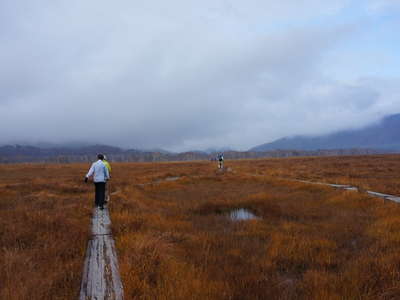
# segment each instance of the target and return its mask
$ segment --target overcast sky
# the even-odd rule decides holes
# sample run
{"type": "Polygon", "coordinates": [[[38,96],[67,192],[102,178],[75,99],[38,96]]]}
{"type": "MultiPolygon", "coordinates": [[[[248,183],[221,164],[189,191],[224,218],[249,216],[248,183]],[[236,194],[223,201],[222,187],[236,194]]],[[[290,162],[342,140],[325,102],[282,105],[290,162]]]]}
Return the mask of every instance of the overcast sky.
{"type": "Polygon", "coordinates": [[[285,136],[301,134],[316,135],[348,128],[362,127],[389,114],[400,112],[400,0],[280,0],[204,0],[200,1],[180,0],[131,0],[109,1],[102,0],[36,1],[2,0],[0,4],[0,144],[22,142],[84,142],[136,148],[162,148],[179,151],[212,147],[229,147],[242,150],[285,136]]]}

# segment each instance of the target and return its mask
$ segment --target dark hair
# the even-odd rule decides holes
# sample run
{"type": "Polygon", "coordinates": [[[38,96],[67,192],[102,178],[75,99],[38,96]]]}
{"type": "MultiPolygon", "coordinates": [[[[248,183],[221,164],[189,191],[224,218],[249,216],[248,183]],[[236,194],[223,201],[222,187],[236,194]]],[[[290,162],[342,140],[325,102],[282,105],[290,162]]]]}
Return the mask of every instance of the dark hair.
{"type": "Polygon", "coordinates": [[[102,154],[98,154],[97,157],[98,159],[103,160],[104,159],[104,155],[102,154]]]}

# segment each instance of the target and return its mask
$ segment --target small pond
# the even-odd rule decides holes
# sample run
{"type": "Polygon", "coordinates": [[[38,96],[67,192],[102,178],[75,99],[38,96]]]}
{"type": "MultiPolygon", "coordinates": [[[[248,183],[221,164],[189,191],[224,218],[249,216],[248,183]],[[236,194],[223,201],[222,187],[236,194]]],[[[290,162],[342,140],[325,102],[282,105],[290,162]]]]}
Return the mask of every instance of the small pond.
{"type": "Polygon", "coordinates": [[[248,209],[240,208],[241,209],[236,209],[231,211],[229,214],[230,219],[233,221],[252,220],[257,219],[261,219],[258,217],[249,210],[248,209]]]}
{"type": "Polygon", "coordinates": [[[182,177],[178,176],[169,176],[171,177],[167,177],[163,180],[168,181],[175,181],[180,179],[182,177]]]}

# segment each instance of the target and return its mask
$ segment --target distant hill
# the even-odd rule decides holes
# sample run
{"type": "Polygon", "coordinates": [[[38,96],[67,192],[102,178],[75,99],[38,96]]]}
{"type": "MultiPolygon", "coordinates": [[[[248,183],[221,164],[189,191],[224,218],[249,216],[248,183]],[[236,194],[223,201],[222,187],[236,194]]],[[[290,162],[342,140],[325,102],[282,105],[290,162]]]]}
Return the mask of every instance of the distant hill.
{"type": "Polygon", "coordinates": [[[58,146],[54,148],[39,147],[24,145],[6,145],[0,147],[0,162],[6,163],[17,162],[86,162],[94,160],[98,153],[102,153],[107,154],[108,158],[115,161],[126,161],[127,159],[136,160],[140,157],[145,156],[147,152],[133,149],[129,150],[124,150],[120,148],[106,145],[96,145],[77,147],[70,148],[69,146],[63,147],[58,146]]]}
{"type": "MultiPolygon", "coordinates": [[[[22,163],[29,162],[52,163],[61,163],[84,162],[86,163],[94,161],[97,153],[104,153],[111,162],[149,162],[180,161],[211,160],[216,158],[217,153],[208,153],[199,151],[195,151],[179,153],[170,153],[154,151],[144,151],[132,149],[126,150],[120,148],[104,145],[97,145],[74,148],[41,148],[32,146],[10,145],[0,147],[0,163],[22,163]]],[[[332,150],[302,151],[296,150],[280,150],[260,152],[254,151],[246,151],[242,152],[236,151],[228,151],[224,152],[225,160],[250,158],[273,157],[308,156],[325,156],[348,155],[360,155],[385,153],[382,151],[378,151],[371,149],[334,149],[332,150]]]]}
{"type": "Polygon", "coordinates": [[[229,152],[236,151],[231,148],[227,147],[221,147],[219,148],[209,148],[205,150],[204,151],[204,152],[209,154],[214,153],[229,152]]]}
{"type": "Polygon", "coordinates": [[[324,135],[315,137],[299,136],[282,138],[270,143],[262,144],[251,149],[248,151],[268,151],[280,149],[283,150],[307,150],[330,149],[372,149],[397,152],[400,151],[400,114],[395,114],[385,118],[378,124],[372,125],[362,129],[354,130],[346,130],[327,135],[324,135]]]}

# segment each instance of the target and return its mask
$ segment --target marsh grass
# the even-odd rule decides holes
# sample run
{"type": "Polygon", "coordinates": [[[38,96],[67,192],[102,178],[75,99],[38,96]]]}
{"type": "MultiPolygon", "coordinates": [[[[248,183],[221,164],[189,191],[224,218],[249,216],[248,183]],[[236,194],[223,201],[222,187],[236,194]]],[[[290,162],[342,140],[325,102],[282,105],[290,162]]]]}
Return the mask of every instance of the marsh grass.
{"type": "Polygon", "coordinates": [[[368,156],[346,156],[324,157],[296,157],[281,159],[238,160],[231,163],[236,171],[243,172],[249,174],[270,176],[276,178],[281,178],[298,179],[323,182],[338,184],[347,184],[359,187],[363,190],[368,190],[400,196],[400,155],[372,155],[368,156]]]}
{"type": "MultiPolygon", "coordinates": [[[[164,163],[113,163],[110,210],[126,299],[400,299],[400,206],[359,193],[335,190],[329,187],[293,182],[293,178],[356,185],[381,192],[400,194],[397,173],[399,156],[370,156],[366,157],[343,157],[250,160],[226,162],[231,171],[217,173],[215,164],[208,162],[164,163]],[[257,215],[260,219],[232,222],[225,212],[244,207],[257,215]],[[174,181],[164,180],[172,177],[180,177],[174,181]]],[[[0,299],[77,299],[89,231],[93,193],[93,186],[81,183],[89,165],[55,165],[25,164],[23,165],[0,165],[0,299]]]]}
{"type": "Polygon", "coordinates": [[[208,163],[176,164],[160,164],[153,174],[160,178],[168,176],[183,176],[180,180],[140,186],[134,183],[141,180],[141,168],[155,168],[150,165],[132,166],[119,164],[115,169],[115,173],[125,178],[124,187],[121,195],[113,199],[112,219],[126,295],[128,299],[344,299],[394,299],[400,296],[400,291],[397,283],[400,279],[399,266],[400,235],[399,206],[358,193],[278,179],[270,175],[253,177],[250,173],[251,169],[260,170],[269,160],[231,162],[233,172],[222,174],[216,173],[213,165],[208,163]],[[233,223],[224,213],[237,208],[246,208],[255,213],[261,219],[233,223]]]}
{"type": "Polygon", "coordinates": [[[81,175],[76,176],[76,172],[82,172],[82,166],[28,165],[0,166],[0,262],[0,299],[75,299],[78,295],[84,255],[88,234],[91,202],[89,200],[90,188],[82,184],[81,175]]]}

